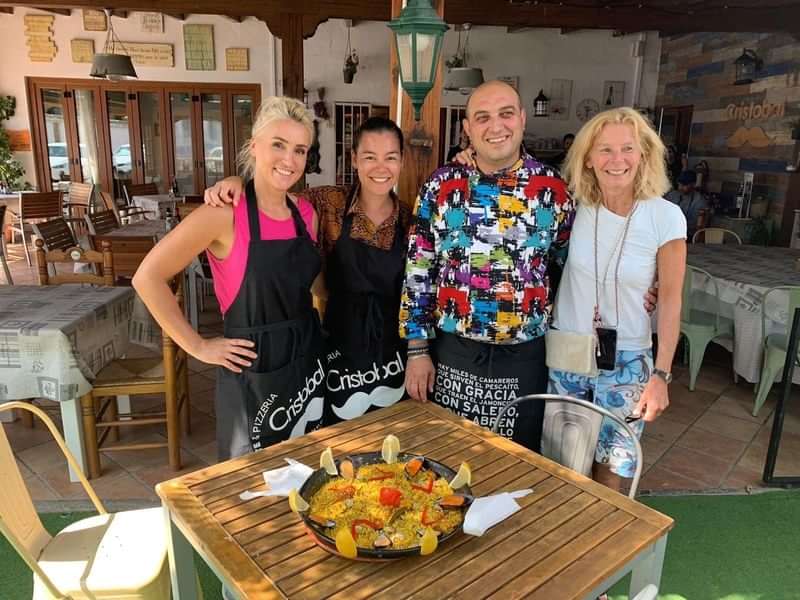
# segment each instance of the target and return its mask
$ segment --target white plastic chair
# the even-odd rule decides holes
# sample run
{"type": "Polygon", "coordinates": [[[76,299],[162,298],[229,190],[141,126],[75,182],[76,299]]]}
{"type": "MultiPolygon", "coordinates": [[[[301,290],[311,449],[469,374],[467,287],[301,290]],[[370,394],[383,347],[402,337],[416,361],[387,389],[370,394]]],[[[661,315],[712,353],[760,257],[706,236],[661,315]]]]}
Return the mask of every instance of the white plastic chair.
{"type": "Polygon", "coordinates": [[[99,514],[71,524],[53,537],[44,528],[37,514],[2,426],[0,434],[0,531],[34,573],[33,600],[67,599],[74,600],[115,598],[129,600],[167,600],[170,596],[170,576],[167,557],[167,533],[166,522],[162,507],[109,514],[86,479],[53,423],[40,408],[21,402],[8,402],[0,405],[0,412],[16,409],[32,412],[42,420],[51,433],[99,514]]]}
{"type": "Polygon", "coordinates": [[[546,401],[542,438],[542,454],[564,466],[589,476],[594,457],[603,417],[607,417],[619,424],[632,440],[636,454],[636,466],[628,495],[632,500],[636,494],[641,476],[643,461],[643,452],[638,438],[632,428],[621,418],[604,408],[590,402],[563,395],[549,394],[534,394],[519,397],[505,406],[498,415],[492,427],[494,433],[498,432],[501,420],[511,408],[528,401],[546,401]]]}

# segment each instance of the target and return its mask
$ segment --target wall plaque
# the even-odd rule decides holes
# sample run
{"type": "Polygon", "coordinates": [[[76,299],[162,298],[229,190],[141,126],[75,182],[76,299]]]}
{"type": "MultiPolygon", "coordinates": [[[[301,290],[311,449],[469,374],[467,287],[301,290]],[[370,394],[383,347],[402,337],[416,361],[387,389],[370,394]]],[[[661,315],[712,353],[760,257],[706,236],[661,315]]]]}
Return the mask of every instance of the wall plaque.
{"type": "Polygon", "coordinates": [[[31,151],[31,138],[29,130],[5,130],[8,136],[11,151],[31,151]]]}
{"type": "Polygon", "coordinates": [[[71,55],[73,63],[91,63],[94,55],[94,40],[90,39],[74,39],[70,41],[71,49],[71,55]]]}
{"type": "Polygon", "coordinates": [[[82,10],[84,31],[107,31],[107,21],[105,13],[103,11],[95,10],[82,10]]]}
{"type": "Polygon", "coordinates": [[[249,71],[249,48],[226,48],[225,52],[226,60],[226,71],[249,71]]]}
{"type": "Polygon", "coordinates": [[[213,31],[213,25],[207,24],[186,24],[183,26],[184,42],[185,66],[187,70],[216,70],[213,31]]]}
{"type": "Polygon", "coordinates": [[[145,12],[140,14],[141,31],[147,33],[164,33],[164,25],[163,16],[161,13],[153,12],[145,12]]]}
{"type": "Polygon", "coordinates": [[[53,28],[54,16],[48,15],[25,14],[24,18],[26,41],[28,48],[28,57],[33,62],[52,62],[57,52],[57,48],[52,38],[53,32],[53,28]]]}
{"type": "Polygon", "coordinates": [[[141,66],[174,67],[174,47],[172,44],[127,42],[123,41],[122,45],[126,54],[130,55],[134,65],[141,66]]]}

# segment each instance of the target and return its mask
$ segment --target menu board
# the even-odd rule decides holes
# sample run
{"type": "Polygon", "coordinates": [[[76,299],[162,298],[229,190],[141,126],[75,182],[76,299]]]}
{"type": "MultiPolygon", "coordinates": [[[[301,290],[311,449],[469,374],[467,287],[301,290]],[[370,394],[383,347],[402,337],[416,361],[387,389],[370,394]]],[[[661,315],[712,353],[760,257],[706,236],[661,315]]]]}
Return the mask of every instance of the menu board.
{"type": "Polygon", "coordinates": [[[186,70],[204,70],[211,71],[216,70],[214,45],[213,30],[213,25],[207,24],[183,24],[184,44],[185,64],[186,70]]]}
{"type": "Polygon", "coordinates": [[[72,61],[75,63],[91,63],[94,55],[94,40],[90,39],[74,39],[70,41],[72,61]]]}
{"type": "Polygon", "coordinates": [[[226,48],[225,54],[226,58],[226,71],[249,71],[249,48],[226,48]]]}

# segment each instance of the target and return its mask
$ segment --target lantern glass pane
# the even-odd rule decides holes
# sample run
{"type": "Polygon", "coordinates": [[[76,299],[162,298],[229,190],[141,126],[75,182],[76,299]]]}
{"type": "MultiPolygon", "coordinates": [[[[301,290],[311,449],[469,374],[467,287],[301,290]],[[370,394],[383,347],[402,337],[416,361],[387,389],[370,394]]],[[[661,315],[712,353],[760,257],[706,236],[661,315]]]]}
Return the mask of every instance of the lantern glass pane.
{"type": "Polygon", "coordinates": [[[411,34],[397,34],[396,38],[398,51],[398,59],[400,64],[401,76],[402,81],[413,81],[413,59],[411,34]]]}
{"type": "Polygon", "coordinates": [[[416,43],[417,65],[416,82],[430,82],[432,75],[432,69],[436,46],[436,39],[434,35],[419,33],[416,34],[416,43]]]}

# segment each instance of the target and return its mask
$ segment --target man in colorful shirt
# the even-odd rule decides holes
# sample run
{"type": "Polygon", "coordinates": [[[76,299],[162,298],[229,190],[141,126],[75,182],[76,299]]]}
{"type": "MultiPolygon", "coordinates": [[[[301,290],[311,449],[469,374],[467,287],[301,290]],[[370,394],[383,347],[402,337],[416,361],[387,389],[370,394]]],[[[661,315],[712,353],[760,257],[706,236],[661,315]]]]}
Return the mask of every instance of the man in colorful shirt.
{"type": "MultiPolygon", "coordinates": [[[[490,81],[475,89],[468,102],[464,127],[474,147],[476,167],[450,164],[434,172],[423,186],[415,209],[416,221],[411,231],[400,317],[401,335],[410,341],[406,380],[407,392],[416,400],[427,401],[429,392],[433,392],[433,401],[486,427],[492,426],[501,408],[518,396],[547,391],[544,339],[552,306],[551,275],[564,264],[575,207],[557,171],[520,151],[526,116],[517,92],[504,82],[490,81]]],[[[511,410],[500,424],[501,433],[535,450],[539,449],[543,405],[530,403],[511,410]]]]}

